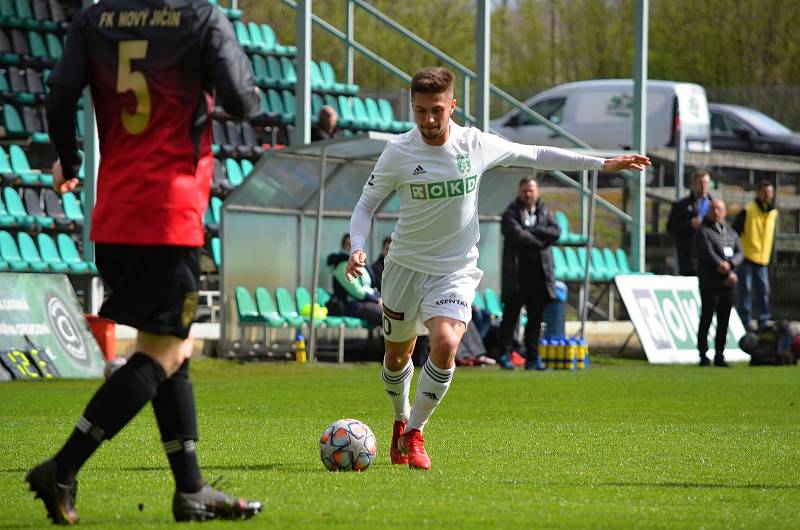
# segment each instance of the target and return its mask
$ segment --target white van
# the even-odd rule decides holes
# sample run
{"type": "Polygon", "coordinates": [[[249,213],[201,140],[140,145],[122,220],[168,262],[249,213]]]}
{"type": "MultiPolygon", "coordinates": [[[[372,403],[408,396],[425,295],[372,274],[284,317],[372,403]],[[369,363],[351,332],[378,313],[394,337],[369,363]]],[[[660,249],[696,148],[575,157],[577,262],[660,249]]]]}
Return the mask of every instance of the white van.
{"type": "MultiPolygon", "coordinates": [[[[632,145],[633,107],[633,79],[608,79],[576,82],[560,85],[540,93],[525,102],[530,108],[593,147],[599,149],[630,149],[632,145]]],[[[675,146],[677,124],[682,127],[687,149],[691,151],[711,151],[710,120],[705,90],[697,84],[650,80],[647,84],[647,123],[646,142],[649,147],[675,146]]],[[[491,122],[492,131],[518,143],[566,147],[575,147],[571,142],[558,135],[526,114],[515,110],[491,122]]]]}

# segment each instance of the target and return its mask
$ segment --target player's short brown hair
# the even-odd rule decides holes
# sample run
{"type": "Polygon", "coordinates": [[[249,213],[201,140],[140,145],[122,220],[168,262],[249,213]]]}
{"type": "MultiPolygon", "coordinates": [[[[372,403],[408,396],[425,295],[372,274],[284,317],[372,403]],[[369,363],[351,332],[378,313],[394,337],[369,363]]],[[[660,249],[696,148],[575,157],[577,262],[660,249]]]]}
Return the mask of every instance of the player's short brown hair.
{"type": "Polygon", "coordinates": [[[443,67],[422,67],[414,75],[411,81],[411,92],[412,98],[415,93],[421,93],[438,94],[446,92],[452,94],[454,77],[452,73],[447,69],[443,67]]]}

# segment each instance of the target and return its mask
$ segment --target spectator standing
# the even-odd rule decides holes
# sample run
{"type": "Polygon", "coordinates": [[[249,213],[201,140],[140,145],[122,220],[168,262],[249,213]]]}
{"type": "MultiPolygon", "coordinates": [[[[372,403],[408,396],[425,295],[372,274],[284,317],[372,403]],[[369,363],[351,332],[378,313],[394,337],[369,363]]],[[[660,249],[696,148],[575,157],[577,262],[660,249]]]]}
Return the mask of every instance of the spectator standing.
{"type": "Polygon", "coordinates": [[[733,302],[735,286],[738,278],[734,270],[742,263],[743,255],[737,233],[725,223],[726,205],[722,200],[712,200],[708,213],[695,237],[694,250],[697,260],[697,267],[701,300],[701,314],[698,331],[697,342],[700,358],[700,366],[708,366],[710,362],[706,355],[708,348],[708,334],[711,322],[715,312],[717,317],[714,366],[727,366],[724,355],[729,318],[733,302]]]}
{"type": "Polygon", "coordinates": [[[693,249],[693,240],[696,232],[702,224],[708,210],[712,198],[709,192],[711,176],[707,171],[697,171],[694,175],[690,195],[673,203],[668,219],[667,228],[674,240],[676,256],[677,274],[683,276],[693,276],[697,274],[693,249]]]}
{"type": "Polygon", "coordinates": [[[768,268],[772,253],[777,224],[778,212],[774,205],[774,188],[769,181],[765,180],[759,183],[755,199],[744,207],[735,218],[732,227],[739,235],[744,254],[744,260],[737,270],[739,279],[738,296],[738,312],[745,326],[749,327],[751,323],[752,309],[754,309],[759,330],[767,325],[770,317],[768,268]]]}
{"type": "Polygon", "coordinates": [[[538,349],[543,312],[546,303],[555,299],[555,278],[551,246],[556,243],[561,234],[561,230],[552,213],[540,199],[537,181],[532,176],[520,180],[517,198],[507,208],[502,217],[501,228],[504,239],[503,249],[501,297],[504,303],[503,317],[500,334],[502,356],[500,360],[502,366],[512,368],[509,360],[514,334],[517,328],[521,307],[526,306],[528,318],[523,341],[526,353],[526,370],[541,366],[538,349]]]}

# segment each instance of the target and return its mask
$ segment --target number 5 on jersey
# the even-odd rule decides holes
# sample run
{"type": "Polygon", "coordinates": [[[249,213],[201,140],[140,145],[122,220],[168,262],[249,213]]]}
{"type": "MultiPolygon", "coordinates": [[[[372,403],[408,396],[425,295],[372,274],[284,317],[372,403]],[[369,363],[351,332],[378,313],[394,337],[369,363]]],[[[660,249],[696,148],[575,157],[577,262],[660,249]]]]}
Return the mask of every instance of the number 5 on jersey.
{"type": "Polygon", "coordinates": [[[122,95],[129,91],[133,91],[136,102],[136,110],[131,114],[127,108],[122,107],[121,122],[128,133],[135,135],[142,133],[146,128],[149,122],[151,111],[151,101],[146,78],[142,72],[134,71],[131,62],[138,59],[145,59],[147,52],[148,44],[147,40],[134,40],[130,41],[120,41],[119,46],[117,82],[117,94],[122,95]]]}

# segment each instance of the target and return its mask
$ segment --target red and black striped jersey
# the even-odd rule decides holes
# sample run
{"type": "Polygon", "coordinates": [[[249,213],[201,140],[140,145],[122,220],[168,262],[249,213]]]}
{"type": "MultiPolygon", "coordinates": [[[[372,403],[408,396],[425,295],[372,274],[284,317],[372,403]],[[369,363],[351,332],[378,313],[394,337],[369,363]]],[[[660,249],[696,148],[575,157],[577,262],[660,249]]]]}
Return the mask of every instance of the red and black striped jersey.
{"type": "MultiPolygon", "coordinates": [[[[217,8],[205,0],[103,0],[75,15],[62,57],[47,81],[54,88],[66,87],[77,92],[89,84],[95,109],[101,153],[91,238],[96,242],[201,246],[204,241],[202,218],[207,205],[213,166],[210,113],[213,106],[214,93],[227,112],[245,117],[257,113],[258,105],[250,64],[237,42],[231,24],[217,8]]],[[[61,160],[79,157],[55,141],[61,160]]],[[[59,123],[51,123],[51,135],[59,123]]]]}

